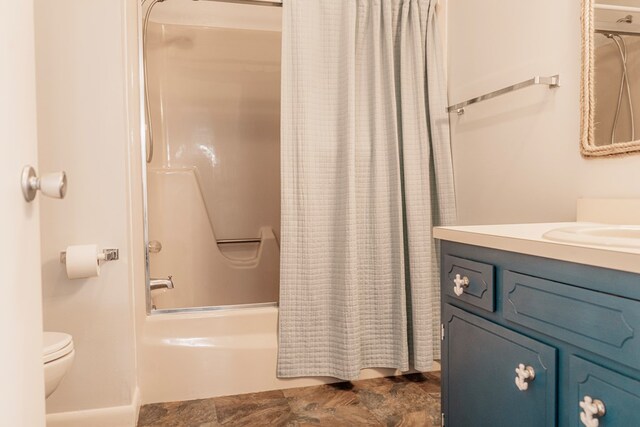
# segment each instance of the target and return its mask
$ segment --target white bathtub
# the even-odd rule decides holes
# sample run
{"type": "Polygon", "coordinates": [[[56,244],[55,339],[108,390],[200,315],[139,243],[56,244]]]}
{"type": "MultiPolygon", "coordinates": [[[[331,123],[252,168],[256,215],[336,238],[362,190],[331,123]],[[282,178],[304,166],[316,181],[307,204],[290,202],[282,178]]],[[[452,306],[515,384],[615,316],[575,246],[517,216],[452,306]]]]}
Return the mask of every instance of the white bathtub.
{"type": "MultiPolygon", "coordinates": [[[[154,314],[147,317],[140,349],[139,370],[143,403],[177,401],[322,384],[337,381],[331,378],[276,379],[277,341],[277,324],[278,310],[274,307],[262,307],[185,313],[154,314]]],[[[362,372],[361,379],[395,375],[400,372],[390,369],[367,369],[362,372]]]]}

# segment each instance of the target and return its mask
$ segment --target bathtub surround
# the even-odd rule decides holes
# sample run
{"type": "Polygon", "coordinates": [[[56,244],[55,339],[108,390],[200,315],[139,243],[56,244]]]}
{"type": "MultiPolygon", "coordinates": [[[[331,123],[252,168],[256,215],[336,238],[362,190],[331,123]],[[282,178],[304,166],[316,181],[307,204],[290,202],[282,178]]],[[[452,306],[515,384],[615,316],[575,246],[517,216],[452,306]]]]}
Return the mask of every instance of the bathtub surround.
{"type": "Polygon", "coordinates": [[[169,290],[151,290],[152,303],[158,310],[197,307],[265,303],[278,301],[279,248],[273,229],[268,226],[252,228],[251,233],[259,238],[261,242],[255,244],[217,245],[215,233],[205,206],[196,173],[193,168],[177,169],[162,168],[147,170],[147,181],[149,185],[148,203],[150,215],[149,222],[149,235],[162,243],[162,250],[150,256],[151,277],[158,278],[173,276],[176,288],[169,290]]]}
{"type": "Polygon", "coordinates": [[[283,7],[282,228],[280,325],[278,375],[282,377],[327,376],[354,380],[365,367],[429,370],[439,350],[439,328],[437,254],[431,238],[431,225],[450,224],[456,219],[442,58],[435,12],[435,0],[390,1],[288,0],[283,7]]]}
{"type": "MultiPolygon", "coordinates": [[[[152,278],[174,277],[175,289],[151,291],[151,304],[159,310],[278,302],[279,280],[280,188],[280,30],[246,29],[253,19],[259,23],[263,12],[265,26],[273,16],[269,8],[211,2],[188,2],[182,4],[182,11],[190,11],[192,6],[204,6],[218,17],[207,26],[183,25],[149,22],[147,33],[146,50],[150,107],[152,116],[154,156],[147,169],[148,236],[150,241],[160,242],[163,249],[149,253],[149,269],[152,278]],[[245,12],[244,20],[236,15],[238,9],[245,12]],[[229,28],[217,28],[224,21],[229,28]]],[[[152,10],[151,19],[164,12],[164,7],[177,1],[163,2],[152,10]]]]}

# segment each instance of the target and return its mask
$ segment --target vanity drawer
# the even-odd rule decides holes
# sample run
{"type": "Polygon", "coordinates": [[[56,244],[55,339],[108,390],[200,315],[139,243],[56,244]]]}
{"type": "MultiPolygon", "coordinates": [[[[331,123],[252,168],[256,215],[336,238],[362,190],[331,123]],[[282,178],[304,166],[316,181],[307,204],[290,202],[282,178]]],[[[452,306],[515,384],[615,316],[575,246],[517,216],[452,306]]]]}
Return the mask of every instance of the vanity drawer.
{"type": "Polygon", "coordinates": [[[491,312],[495,311],[495,305],[494,290],[495,286],[494,275],[494,265],[483,263],[445,254],[442,274],[443,282],[443,292],[453,298],[462,301],[491,312]]]}
{"type": "Polygon", "coordinates": [[[636,369],[640,369],[640,302],[620,297],[588,290],[565,284],[505,270],[503,278],[503,306],[504,318],[512,322],[554,337],[636,369]]]}
{"type": "Polygon", "coordinates": [[[597,418],[599,427],[616,426],[635,426],[640,424],[640,381],[594,364],[575,356],[571,356],[569,363],[569,389],[570,425],[575,426],[587,425],[581,421],[581,413],[585,412],[586,422],[590,418],[597,418]],[[585,400],[585,395],[593,401],[597,400],[601,403],[600,408],[604,408],[604,416],[594,415],[588,406],[586,410],[579,405],[585,400]]]}

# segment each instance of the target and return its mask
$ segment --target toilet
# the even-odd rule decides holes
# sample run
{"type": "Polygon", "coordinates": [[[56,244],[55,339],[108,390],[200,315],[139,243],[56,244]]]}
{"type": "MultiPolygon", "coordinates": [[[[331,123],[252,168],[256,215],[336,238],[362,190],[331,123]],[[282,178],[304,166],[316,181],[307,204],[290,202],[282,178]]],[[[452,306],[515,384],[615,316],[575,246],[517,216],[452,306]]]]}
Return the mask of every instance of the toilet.
{"type": "Polygon", "coordinates": [[[75,354],[73,342],[71,335],[58,332],[44,332],[43,341],[43,355],[45,386],[45,395],[47,399],[56,389],[65,375],[69,370],[73,362],[75,354]]]}

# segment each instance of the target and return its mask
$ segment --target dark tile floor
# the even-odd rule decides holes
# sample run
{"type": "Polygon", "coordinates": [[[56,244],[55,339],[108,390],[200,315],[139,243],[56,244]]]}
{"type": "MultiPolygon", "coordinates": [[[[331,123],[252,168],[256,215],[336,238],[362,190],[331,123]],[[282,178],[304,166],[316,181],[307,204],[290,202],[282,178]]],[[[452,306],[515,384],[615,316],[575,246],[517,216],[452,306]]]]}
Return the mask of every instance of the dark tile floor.
{"type": "Polygon", "coordinates": [[[413,374],[397,377],[383,378],[310,387],[280,390],[199,400],[145,405],[141,408],[138,426],[188,426],[207,427],[230,426],[431,426],[440,426],[440,372],[424,374],[413,374]]]}

